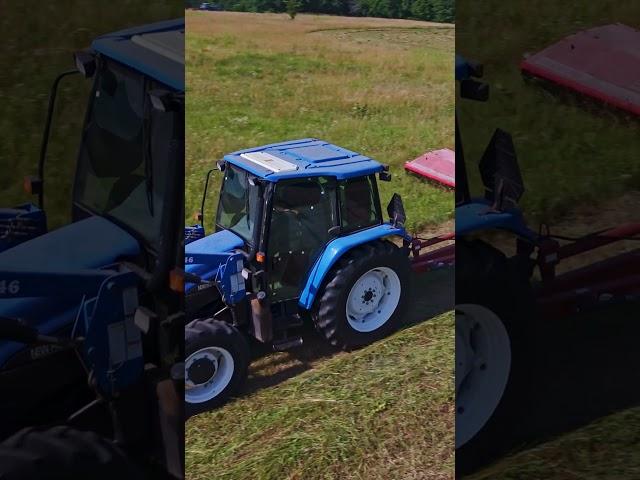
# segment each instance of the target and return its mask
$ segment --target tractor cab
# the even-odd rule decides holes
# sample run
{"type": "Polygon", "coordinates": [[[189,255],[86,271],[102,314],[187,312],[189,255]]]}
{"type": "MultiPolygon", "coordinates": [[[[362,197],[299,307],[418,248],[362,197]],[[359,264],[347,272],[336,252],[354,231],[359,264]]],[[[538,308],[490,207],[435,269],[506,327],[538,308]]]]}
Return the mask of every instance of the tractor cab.
{"type": "Polygon", "coordinates": [[[167,209],[170,178],[180,157],[172,146],[183,133],[183,114],[182,109],[184,86],[184,21],[179,20],[158,23],[108,34],[94,40],[90,48],[75,54],[76,69],[61,73],[53,83],[42,143],[37,176],[25,178],[25,190],[38,197],[37,205],[25,204],[12,209],[0,209],[0,252],[47,232],[44,208],[46,179],[45,171],[49,138],[57,130],[52,121],[59,84],[71,76],[82,76],[92,85],[80,138],[71,202],[72,221],[77,222],[91,216],[99,216],[131,235],[139,242],[151,257],[159,252],[159,239],[166,235],[170,213],[167,209]]]}
{"type": "Polygon", "coordinates": [[[187,270],[210,280],[219,272],[217,263],[226,257],[220,256],[213,262],[194,263],[193,255],[242,250],[246,258],[263,271],[264,286],[271,302],[289,301],[297,303],[310,270],[326,246],[335,239],[384,224],[375,173],[381,173],[384,180],[390,178],[384,166],[367,157],[319,140],[304,139],[235,152],[226,156],[218,164],[223,176],[215,222],[216,233],[190,243],[185,248],[187,270]]]}

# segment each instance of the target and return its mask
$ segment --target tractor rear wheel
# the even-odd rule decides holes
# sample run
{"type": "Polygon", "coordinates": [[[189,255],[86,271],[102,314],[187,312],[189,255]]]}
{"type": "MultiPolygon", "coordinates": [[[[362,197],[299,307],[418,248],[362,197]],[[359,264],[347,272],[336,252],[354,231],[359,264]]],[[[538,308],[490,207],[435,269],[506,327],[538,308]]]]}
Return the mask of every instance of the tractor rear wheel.
{"type": "Polygon", "coordinates": [[[456,471],[464,475],[488,462],[517,443],[518,422],[526,415],[527,389],[529,378],[530,357],[526,331],[531,324],[535,307],[527,273],[496,249],[479,240],[469,241],[461,239],[456,246],[456,471]]]}
{"type": "Polygon", "coordinates": [[[191,321],[185,328],[185,413],[187,418],[196,414],[213,409],[224,403],[227,399],[238,391],[246,379],[250,356],[248,343],[241,332],[233,326],[226,322],[213,319],[191,321]]]}
{"type": "Polygon", "coordinates": [[[316,327],[333,346],[346,350],[358,348],[385,337],[399,328],[403,321],[409,297],[410,279],[410,267],[408,257],[395,245],[387,241],[376,241],[356,248],[344,255],[327,275],[330,280],[325,285],[318,299],[313,316],[316,327]]]}
{"type": "Polygon", "coordinates": [[[113,442],[93,432],[76,430],[66,426],[57,426],[46,430],[31,428],[21,430],[0,444],[0,477],[4,480],[34,480],[91,479],[104,480],[116,478],[123,480],[146,478],[142,473],[113,442]]]}

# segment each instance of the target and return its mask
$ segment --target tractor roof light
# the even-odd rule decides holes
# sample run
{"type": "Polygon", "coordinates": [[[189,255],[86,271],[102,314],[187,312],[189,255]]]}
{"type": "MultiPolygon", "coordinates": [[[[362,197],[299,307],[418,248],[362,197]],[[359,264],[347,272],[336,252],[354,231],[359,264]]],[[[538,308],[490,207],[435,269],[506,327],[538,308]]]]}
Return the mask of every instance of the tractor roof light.
{"type": "Polygon", "coordinates": [[[82,74],[86,78],[91,78],[95,74],[96,68],[96,62],[95,55],[86,51],[79,51],[74,54],[74,58],[77,71],[82,74]]]}
{"type": "Polygon", "coordinates": [[[378,176],[381,181],[391,181],[392,177],[392,174],[387,171],[381,171],[378,176]]]}
{"type": "Polygon", "coordinates": [[[217,168],[220,172],[224,172],[226,167],[226,163],[224,160],[220,160],[216,162],[216,166],[217,168]]]}

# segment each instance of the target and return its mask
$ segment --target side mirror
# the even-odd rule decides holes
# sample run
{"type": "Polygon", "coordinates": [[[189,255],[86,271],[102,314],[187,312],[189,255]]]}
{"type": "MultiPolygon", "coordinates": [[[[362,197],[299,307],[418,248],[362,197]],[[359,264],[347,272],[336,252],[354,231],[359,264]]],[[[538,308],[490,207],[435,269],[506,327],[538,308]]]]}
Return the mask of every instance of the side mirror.
{"type": "Polygon", "coordinates": [[[461,81],[460,90],[461,98],[479,101],[487,101],[489,97],[489,87],[486,83],[471,79],[466,79],[461,81]]]}
{"type": "Polygon", "coordinates": [[[403,227],[406,220],[406,215],[401,197],[401,196],[396,193],[394,193],[387,207],[387,212],[394,227],[403,227]]]}

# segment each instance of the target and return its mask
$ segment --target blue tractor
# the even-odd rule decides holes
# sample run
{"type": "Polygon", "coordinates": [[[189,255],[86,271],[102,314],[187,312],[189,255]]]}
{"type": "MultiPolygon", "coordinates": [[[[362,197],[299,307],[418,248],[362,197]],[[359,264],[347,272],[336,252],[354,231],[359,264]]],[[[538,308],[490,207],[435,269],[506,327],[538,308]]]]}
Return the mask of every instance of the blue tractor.
{"type": "Polygon", "coordinates": [[[187,325],[185,333],[185,395],[187,416],[214,408],[238,391],[246,376],[250,357],[248,337],[280,351],[303,343],[294,330],[308,320],[335,347],[348,350],[363,346],[388,335],[400,327],[409,299],[411,238],[404,228],[405,214],[400,197],[396,193],[386,209],[391,220],[386,221],[381,207],[376,179],[390,181],[388,168],[366,156],[317,139],[302,139],[242,150],[227,155],[217,164],[223,178],[215,220],[215,232],[205,236],[202,224],[187,228],[185,251],[187,325]]]}
{"type": "Polygon", "coordinates": [[[88,49],[75,54],[76,68],[58,76],[53,84],[37,177],[26,179],[27,190],[38,195],[38,205],[28,204],[0,211],[0,412],[0,477],[9,479],[98,478],[183,478],[182,375],[184,312],[177,268],[182,266],[183,185],[184,159],[184,21],[180,19],[121,31],[96,38],[88,49]],[[87,79],[92,85],[80,140],[71,203],[72,223],[48,232],[44,210],[44,168],[58,84],[73,75],[87,79]]]}

